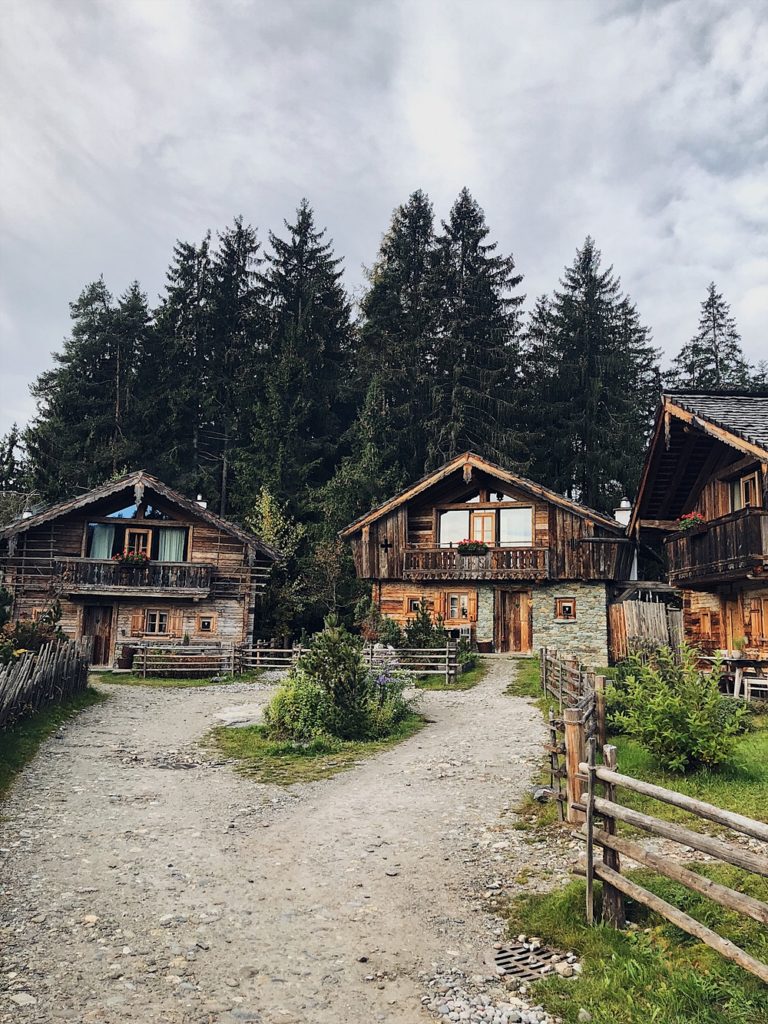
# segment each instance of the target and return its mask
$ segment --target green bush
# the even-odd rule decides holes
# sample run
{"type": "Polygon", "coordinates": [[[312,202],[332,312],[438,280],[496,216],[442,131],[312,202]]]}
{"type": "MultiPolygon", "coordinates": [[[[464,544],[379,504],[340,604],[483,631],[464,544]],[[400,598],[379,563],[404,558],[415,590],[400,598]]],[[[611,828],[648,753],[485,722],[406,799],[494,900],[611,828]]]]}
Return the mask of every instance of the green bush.
{"type": "Polygon", "coordinates": [[[360,629],[362,637],[369,643],[379,643],[397,648],[404,646],[404,637],[400,626],[392,619],[382,614],[372,598],[368,597],[358,602],[355,611],[355,623],[360,629]]]}
{"type": "Polygon", "coordinates": [[[679,771],[701,765],[711,767],[721,764],[731,752],[735,736],[744,730],[748,712],[744,705],[720,694],[718,685],[722,667],[717,662],[710,673],[697,668],[700,652],[684,644],[677,657],[668,647],[661,647],[651,654],[639,652],[627,659],[610,690],[609,703],[613,723],[649,750],[664,770],[679,771]]]}
{"type": "Polygon", "coordinates": [[[425,599],[422,599],[417,606],[414,618],[406,624],[404,631],[405,646],[412,648],[437,648],[446,646],[448,635],[443,625],[442,617],[438,615],[435,621],[425,599]]]}
{"type": "Polygon", "coordinates": [[[344,740],[375,739],[385,737],[412,711],[403,695],[405,681],[399,673],[390,669],[373,672],[366,666],[362,653],[362,640],[353,636],[334,619],[329,618],[323,631],[317,635],[265,710],[265,724],[271,737],[306,743],[321,737],[333,737],[344,740]]]}

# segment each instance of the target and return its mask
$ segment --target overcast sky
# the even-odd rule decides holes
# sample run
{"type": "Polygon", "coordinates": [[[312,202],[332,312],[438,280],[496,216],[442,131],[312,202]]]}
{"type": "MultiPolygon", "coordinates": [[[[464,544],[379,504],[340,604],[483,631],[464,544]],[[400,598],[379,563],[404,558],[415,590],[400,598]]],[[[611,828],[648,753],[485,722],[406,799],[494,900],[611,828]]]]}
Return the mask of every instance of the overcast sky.
{"type": "Polygon", "coordinates": [[[768,4],[763,0],[655,0],[38,0],[0,0],[0,432],[34,412],[27,388],[68,332],[69,302],[100,273],[116,294],[136,278],[155,302],[175,238],[195,240],[241,213],[265,237],[307,195],[344,258],[348,285],[356,293],[394,208],[416,188],[426,189],[442,217],[465,183],[484,207],[493,235],[516,259],[529,300],[551,289],[587,233],[592,233],[666,353],[674,353],[693,333],[707,284],[713,278],[731,304],[750,359],[768,358],[768,4]]]}

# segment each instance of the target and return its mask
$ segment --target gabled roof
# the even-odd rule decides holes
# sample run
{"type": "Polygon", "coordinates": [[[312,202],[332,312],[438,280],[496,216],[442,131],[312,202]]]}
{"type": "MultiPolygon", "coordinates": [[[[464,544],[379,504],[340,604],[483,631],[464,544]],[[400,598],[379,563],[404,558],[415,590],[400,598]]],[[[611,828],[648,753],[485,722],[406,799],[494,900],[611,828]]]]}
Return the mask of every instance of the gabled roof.
{"type": "Polygon", "coordinates": [[[670,391],[663,394],[662,399],[673,414],[675,408],[682,409],[726,431],[736,439],[761,447],[768,458],[768,394],[749,392],[710,392],[670,391]]]}
{"type": "Polygon", "coordinates": [[[26,518],[18,519],[0,529],[0,539],[13,536],[77,510],[82,509],[124,491],[133,490],[136,502],[141,501],[145,488],[161,496],[171,503],[215,527],[235,536],[244,543],[255,547],[267,557],[276,560],[280,557],[279,552],[265,543],[256,535],[224,519],[174,490],[152,475],[140,470],[99,486],[77,497],[54,504],[26,518]]]}
{"type": "Polygon", "coordinates": [[[511,472],[469,451],[455,457],[440,468],[423,477],[374,509],[355,520],[340,532],[340,537],[348,537],[418,495],[465,466],[476,468],[502,481],[545,501],[563,508],[583,518],[588,519],[603,527],[623,533],[625,529],[613,519],[532,481],[511,472]]]}
{"type": "Polygon", "coordinates": [[[717,443],[728,447],[748,458],[768,463],[768,394],[742,391],[670,391],[661,396],[628,531],[633,532],[641,519],[656,519],[657,510],[664,510],[659,517],[659,529],[666,529],[665,523],[670,516],[675,517],[685,510],[686,502],[706,481],[708,458],[714,458],[717,443]]]}

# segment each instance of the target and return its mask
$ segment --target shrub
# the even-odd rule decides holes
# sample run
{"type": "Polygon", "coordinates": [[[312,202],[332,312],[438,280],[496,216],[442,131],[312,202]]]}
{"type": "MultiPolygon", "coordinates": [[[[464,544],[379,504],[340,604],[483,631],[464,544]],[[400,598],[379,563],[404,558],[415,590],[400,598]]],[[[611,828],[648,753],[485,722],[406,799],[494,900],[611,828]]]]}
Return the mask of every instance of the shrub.
{"type": "Polygon", "coordinates": [[[417,606],[414,618],[407,623],[404,630],[405,640],[405,646],[415,648],[436,648],[446,646],[448,635],[443,625],[443,621],[440,615],[434,621],[425,599],[422,599],[417,606]]]}
{"type": "Polygon", "coordinates": [[[658,760],[660,767],[673,771],[699,766],[713,767],[723,762],[731,752],[734,737],[743,730],[749,712],[744,706],[720,693],[718,688],[721,666],[716,662],[711,672],[701,671],[696,665],[701,654],[693,648],[683,645],[677,658],[668,647],[659,647],[653,655],[637,654],[628,659],[611,689],[610,703],[613,720],[630,736],[647,748],[658,760]]]}
{"type": "Polygon", "coordinates": [[[38,619],[21,619],[13,623],[7,622],[0,630],[0,665],[8,665],[26,651],[38,652],[43,645],[55,640],[65,640],[66,636],[60,627],[61,607],[58,600],[43,611],[38,619]]]}
{"type": "Polygon", "coordinates": [[[361,635],[367,642],[383,644],[394,647],[402,647],[404,643],[403,633],[399,625],[392,619],[382,614],[372,598],[364,598],[357,605],[355,611],[355,623],[360,627],[361,635]]]}
{"type": "Polygon", "coordinates": [[[398,672],[388,669],[372,672],[364,663],[361,640],[353,636],[334,618],[329,618],[322,632],[317,635],[266,709],[265,724],[271,736],[306,743],[319,737],[334,737],[346,740],[374,739],[388,735],[412,710],[403,696],[405,682],[398,672]]]}

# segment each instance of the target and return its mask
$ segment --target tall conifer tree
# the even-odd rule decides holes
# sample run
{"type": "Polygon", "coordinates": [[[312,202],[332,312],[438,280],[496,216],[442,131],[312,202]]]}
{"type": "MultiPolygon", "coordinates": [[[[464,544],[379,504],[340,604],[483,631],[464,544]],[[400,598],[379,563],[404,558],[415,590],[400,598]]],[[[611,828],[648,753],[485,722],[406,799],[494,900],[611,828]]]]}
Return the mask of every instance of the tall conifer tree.
{"type": "Polygon", "coordinates": [[[741,348],[741,339],[729,306],[713,282],[708,286],[707,295],[701,306],[701,312],[697,332],[681,350],[675,359],[666,379],[667,385],[680,389],[688,388],[701,390],[739,388],[749,387],[751,382],[749,365],[741,348]]]}
{"type": "Polygon", "coordinates": [[[658,396],[658,352],[651,346],[649,330],[641,324],[636,308],[623,293],[611,267],[602,270],[600,252],[588,236],[552,297],[538,300],[527,333],[527,360],[533,478],[600,510],[608,510],[622,495],[634,493],[645,447],[650,417],[658,396]]]}

